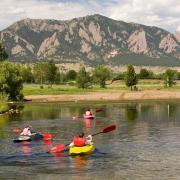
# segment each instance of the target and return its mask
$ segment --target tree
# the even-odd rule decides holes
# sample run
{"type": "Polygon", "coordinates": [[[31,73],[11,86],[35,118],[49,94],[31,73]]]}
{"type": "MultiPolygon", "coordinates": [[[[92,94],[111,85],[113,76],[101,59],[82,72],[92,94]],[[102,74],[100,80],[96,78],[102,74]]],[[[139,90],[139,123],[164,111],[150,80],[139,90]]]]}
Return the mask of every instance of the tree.
{"type": "Polygon", "coordinates": [[[177,72],[177,80],[180,80],[180,72],[177,72]]]}
{"type": "Polygon", "coordinates": [[[68,80],[72,80],[72,81],[76,79],[77,75],[77,72],[74,70],[69,70],[66,75],[66,79],[68,80]]]}
{"type": "Polygon", "coordinates": [[[141,79],[148,79],[153,78],[153,72],[146,69],[147,68],[143,68],[140,70],[139,77],[141,79]]]}
{"type": "Polygon", "coordinates": [[[113,81],[120,80],[124,80],[125,74],[126,73],[120,73],[116,75],[113,79],[113,81]]]}
{"type": "Polygon", "coordinates": [[[162,73],[158,73],[160,74],[154,74],[154,79],[163,80],[163,78],[164,74],[162,73]]]}
{"type": "Polygon", "coordinates": [[[49,84],[51,84],[51,87],[52,85],[55,81],[56,79],[57,69],[58,69],[53,61],[51,60],[47,65],[46,78],[49,84]]]}
{"type": "Polygon", "coordinates": [[[7,59],[8,57],[8,55],[5,50],[4,46],[0,43],[0,61],[3,61],[7,59]]]}
{"type": "Polygon", "coordinates": [[[34,77],[32,72],[32,68],[29,66],[27,66],[27,67],[23,65],[18,65],[20,66],[19,69],[20,67],[20,72],[22,76],[24,84],[25,83],[33,83],[34,81],[34,77]]]}
{"type": "Polygon", "coordinates": [[[164,82],[166,87],[171,87],[176,84],[175,81],[176,71],[169,69],[167,69],[164,74],[164,82]]]}
{"type": "Polygon", "coordinates": [[[131,65],[128,65],[126,74],[125,75],[125,82],[126,86],[131,87],[131,91],[132,89],[132,87],[138,83],[137,76],[134,69],[133,65],[129,64],[131,65]]]}
{"type": "Polygon", "coordinates": [[[46,77],[47,67],[47,63],[38,63],[34,65],[33,70],[34,79],[36,83],[40,83],[41,85],[46,82],[46,77]]]}
{"type": "Polygon", "coordinates": [[[19,69],[18,65],[16,65],[6,61],[5,61],[1,63],[0,70],[0,88],[1,92],[7,94],[9,100],[18,101],[23,99],[22,88],[23,90],[23,84],[22,77],[20,73],[20,69],[19,69]]]}
{"type": "Polygon", "coordinates": [[[79,88],[84,88],[82,89],[87,88],[91,85],[91,81],[90,76],[88,72],[86,72],[86,70],[84,66],[82,66],[79,71],[77,75],[76,81],[77,85],[79,88]]]}
{"type": "Polygon", "coordinates": [[[59,71],[57,71],[55,78],[55,84],[60,84],[61,80],[61,75],[59,71]]]}
{"type": "Polygon", "coordinates": [[[105,88],[106,84],[105,82],[110,78],[111,73],[110,69],[106,67],[103,65],[99,65],[94,69],[93,74],[93,79],[95,83],[99,83],[99,84],[101,88],[105,88]]]}

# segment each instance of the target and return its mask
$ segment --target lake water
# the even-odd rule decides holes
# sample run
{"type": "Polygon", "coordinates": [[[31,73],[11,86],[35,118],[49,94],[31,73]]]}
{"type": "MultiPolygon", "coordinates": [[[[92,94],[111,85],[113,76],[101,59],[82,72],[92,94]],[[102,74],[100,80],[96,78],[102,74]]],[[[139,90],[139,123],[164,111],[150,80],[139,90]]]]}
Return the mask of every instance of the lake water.
{"type": "Polygon", "coordinates": [[[146,180],[180,179],[180,102],[156,101],[158,102],[150,101],[146,102],[127,102],[117,103],[113,102],[105,103],[52,103],[25,104],[23,111],[19,114],[10,116],[6,115],[0,116],[0,179],[41,179],[39,180],[70,179],[74,180],[99,179],[146,180]],[[68,152],[53,154],[47,152],[53,146],[60,144],[66,144],[71,142],[73,135],[83,130],[87,134],[99,132],[110,124],[116,124],[118,128],[114,131],[94,136],[94,141],[96,148],[95,152],[91,155],[87,156],[73,157],[69,156],[68,152]],[[34,131],[53,134],[53,141],[33,141],[25,144],[17,143],[13,143],[12,139],[17,135],[11,131],[14,128],[22,128],[27,124],[32,124],[34,131]],[[96,117],[94,120],[88,121],[83,120],[82,115],[87,108],[91,108],[96,117]],[[73,120],[72,117],[77,115],[81,116],[79,120],[73,120]],[[101,108],[103,111],[97,113],[95,108],[101,108]]]}

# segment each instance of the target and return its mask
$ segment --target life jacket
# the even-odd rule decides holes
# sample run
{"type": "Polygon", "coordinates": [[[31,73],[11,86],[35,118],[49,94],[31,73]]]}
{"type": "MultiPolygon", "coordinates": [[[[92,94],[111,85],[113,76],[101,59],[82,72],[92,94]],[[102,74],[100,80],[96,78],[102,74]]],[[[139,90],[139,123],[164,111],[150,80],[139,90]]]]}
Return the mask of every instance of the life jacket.
{"type": "Polygon", "coordinates": [[[77,136],[74,136],[73,141],[74,145],[79,147],[87,145],[86,144],[86,138],[85,137],[81,138],[77,136]]]}
{"type": "Polygon", "coordinates": [[[31,134],[31,133],[29,129],[30,128],[25,128],[21,134],[19,135],[30,136],[31,134]]]}
{"type": "Polygon", "coordinates": [[[85,115],[88,116],[92,116],[92,112],[88,111],[86,111],[85,115]]]}

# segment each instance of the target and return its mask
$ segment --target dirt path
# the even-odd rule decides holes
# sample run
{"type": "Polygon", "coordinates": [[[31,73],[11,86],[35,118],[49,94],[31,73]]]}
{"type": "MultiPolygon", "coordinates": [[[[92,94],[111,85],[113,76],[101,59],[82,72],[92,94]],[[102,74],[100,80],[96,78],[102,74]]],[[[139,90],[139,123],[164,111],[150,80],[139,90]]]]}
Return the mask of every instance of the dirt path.
{"type": "Polygon", "coordinates": [[[81,101],[96,101],[107,100],[112,101],[117,100],[121,101],[122,100],[162,100],[175,99],[179,99],[180,101],[180,91],[170,91],[154,90],[138,91],[134,92],[126,91],[120,91],[114,90],[116,91],[100,92],[96,92],[88,93],[80,95],[81,94],[73,95],[33,95],[25,96],[25,99],[30,100],[33,102],[63,102],[68,101],[66,102],[72,101],[76,101],[74,102],[81,101]]]}

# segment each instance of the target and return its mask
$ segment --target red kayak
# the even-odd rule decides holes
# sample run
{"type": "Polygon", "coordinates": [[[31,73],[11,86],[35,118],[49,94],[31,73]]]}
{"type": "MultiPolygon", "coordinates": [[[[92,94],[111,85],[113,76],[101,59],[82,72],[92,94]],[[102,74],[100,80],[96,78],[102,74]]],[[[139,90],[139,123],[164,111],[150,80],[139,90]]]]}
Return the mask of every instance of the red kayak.
{"type": "Polygon", "coordinates": [[[85,114],[83,115],[84,119],[94,119],[94,116],[92,115],[87,115],[85,114]]]}

